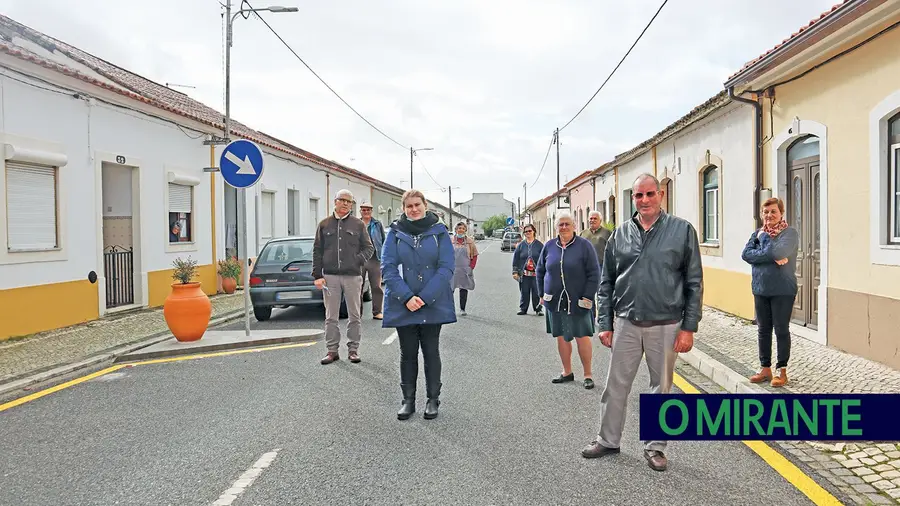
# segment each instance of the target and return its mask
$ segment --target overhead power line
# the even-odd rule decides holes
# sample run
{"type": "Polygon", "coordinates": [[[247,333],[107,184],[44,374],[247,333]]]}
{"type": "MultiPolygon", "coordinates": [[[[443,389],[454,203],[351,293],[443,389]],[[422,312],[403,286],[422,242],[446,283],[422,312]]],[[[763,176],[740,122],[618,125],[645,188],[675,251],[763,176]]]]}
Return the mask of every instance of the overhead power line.
{"type": "MultiPolygon", "coordinates": [[[[380,134],[395,144],[404,149],[409,149],[409,147],[405,146],[386,134],[369,121],[346,101],[305,62],[298,54],[272,27],[257,11],[252,13],[265,24],[269,29],[295,57],[339,99],[361,119],[380,134]]],[[[252,5],[246,0],[242,0],[252,9],[252,5]]]]}
{"type": "Polygon", "coordinates": [[[442,188],[446,188],[438,182],[436,180],[430,173],[425,165],[422,161],[417,152],[415,155],[418,159],[420,164],[425,172],[433,182],[437,185],[442,188]]]}
{"type": "Polygon", "coordinates": [[[623,57],[598,89],[581,109],[576,113],[574,117],[558,130],[562,131],[578,117],[598,94],[611,78],[622,64],[652,24],[666,4],[668,0],[664,0],[657,11],[623,57]]]}
{"type": "Polygon", "coordinates": [[[549,157],[550,152],[554,143],[556,134],[554,134],[551,138],[550,144],[548,146],[547,152],[543,163],[538,175],[534,182],[529,188],[533,188],[537,184],[542,173],[545,167],[547,161],[549,157]]]}

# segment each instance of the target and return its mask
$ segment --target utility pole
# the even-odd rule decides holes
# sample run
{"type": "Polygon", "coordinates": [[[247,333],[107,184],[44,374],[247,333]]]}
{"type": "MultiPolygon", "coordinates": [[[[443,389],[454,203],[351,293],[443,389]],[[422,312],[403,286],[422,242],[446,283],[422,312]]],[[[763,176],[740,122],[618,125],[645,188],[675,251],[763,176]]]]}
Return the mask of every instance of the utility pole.
{"type": "Polygon", "coordinates": [[[518,212],[516,217],[517,219],[518,224],[521,225],[522,217],[522,208],[521,197],[517,197],[518,208],[518,212]]]}
{"type": "Polygon", "coordinates": [[[554,135],[554,142],[556,145],[556,151],[557,173],[557,192],[561,188],[560,181],[560,169],[559,146],[559,129],[557,128],[554,135]]]}
{"type": "Polygon", "coordinates": [[[449,215],[449,219],[448,228],[452,228],[453,218],[452,219],[453,214],[452,195],[452,186],[448,186],[448,192],[449,196],[448,201],[449,215]]]}
{"type": "Polygon", "coordinates": [[[524,203],[526,211],[527,213],[527,182],[525,183],[523,183],[524,195],[524,203]]]}

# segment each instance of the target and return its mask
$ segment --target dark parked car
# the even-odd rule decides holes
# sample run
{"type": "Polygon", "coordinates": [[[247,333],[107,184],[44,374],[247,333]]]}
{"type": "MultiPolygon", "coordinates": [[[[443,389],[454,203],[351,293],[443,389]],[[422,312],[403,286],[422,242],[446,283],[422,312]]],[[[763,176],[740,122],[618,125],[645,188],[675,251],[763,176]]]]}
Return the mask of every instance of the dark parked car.
{"type": "MultiPolygon", "coordinates": [[[[302,305],[318,305],[324,307],[323,292],[315,287],[312,272],[314,237],[290,237],[270,240],[264,247],[250,273],[250,297],[256,319],[262,321],[270,319],[273,306],[283,308],[302,305]]],[[[371,293],[366,279],[363,300],[371,301],[371,293]]],[[[340,318],[347,318],[346,305],[342,300],[340,318]]]]}
{"type": "Polygon", "coordinates": [[[522,235],[518,232],[507,232],[503,237],[501,245],[501,251],[514,251],[518,244],[522,239],[522,235]]]}

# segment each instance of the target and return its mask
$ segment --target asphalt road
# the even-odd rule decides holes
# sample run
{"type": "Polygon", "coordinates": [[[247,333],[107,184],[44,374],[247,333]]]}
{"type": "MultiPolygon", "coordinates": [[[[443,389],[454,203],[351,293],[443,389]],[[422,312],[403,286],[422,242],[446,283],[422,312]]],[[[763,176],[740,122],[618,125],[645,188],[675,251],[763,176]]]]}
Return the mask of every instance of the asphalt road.
{"type": "MultiPolygon", "coordinates": [[[[499,241],[486,241],[476,271],[477,289],[470,294],[468,315],[442,333],[444,385],[439,419],[422,419],[424,382],[421,370],[417,413],[408,421],[399,421],[398,342],[383,343],[393,332],[371,319],[370,305],[366,303],[360,365],[345,360],[325,367],[317,362],[325,352],[322,341],[309,346],[130,367],[63,390],[0,413],[0,504],[183,505],[212,504],[235,483],[245,487],[232,505],[317,504],[686,504],[810,504],[809,500],[742,443],[673,442],[669,448],[669,470],[661,474],[648,468],[638,437],[638,394],[648,386],[646,366],[642,365],[630,399],[628,421],[621,455],[594,460],[583,459],[579,452],[597,431],[599,404],[610,352],[595,342],[594,377],[598,388],[586,391],[579,382],[555,386],[548,381],[561,370],[553,339],[544,333],[543,318],[517,315],[517,286],[509,274],[510,253],[499,253],[499,241]],[[249,484],[238,480],[263,456],[273,451],[274,458],[249,484]]],[[[323,327],[321,310],[277,310],[271,320],[254,327],[323,327]]],[[[582,378],[576,354],[574,370],[582,378]]]]}

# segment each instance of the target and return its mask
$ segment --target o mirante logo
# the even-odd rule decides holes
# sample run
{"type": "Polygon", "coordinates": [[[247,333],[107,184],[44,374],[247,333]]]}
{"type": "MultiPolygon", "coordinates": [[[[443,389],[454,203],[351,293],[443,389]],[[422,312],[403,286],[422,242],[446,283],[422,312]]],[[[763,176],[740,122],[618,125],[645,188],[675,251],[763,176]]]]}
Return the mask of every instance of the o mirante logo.
{"type": "Polygon", "coordinates": [[[845,440],[900,441],[900,424],[896,423],[900,410],[900,394],[640,394],[640,440],[845,440]]]}

